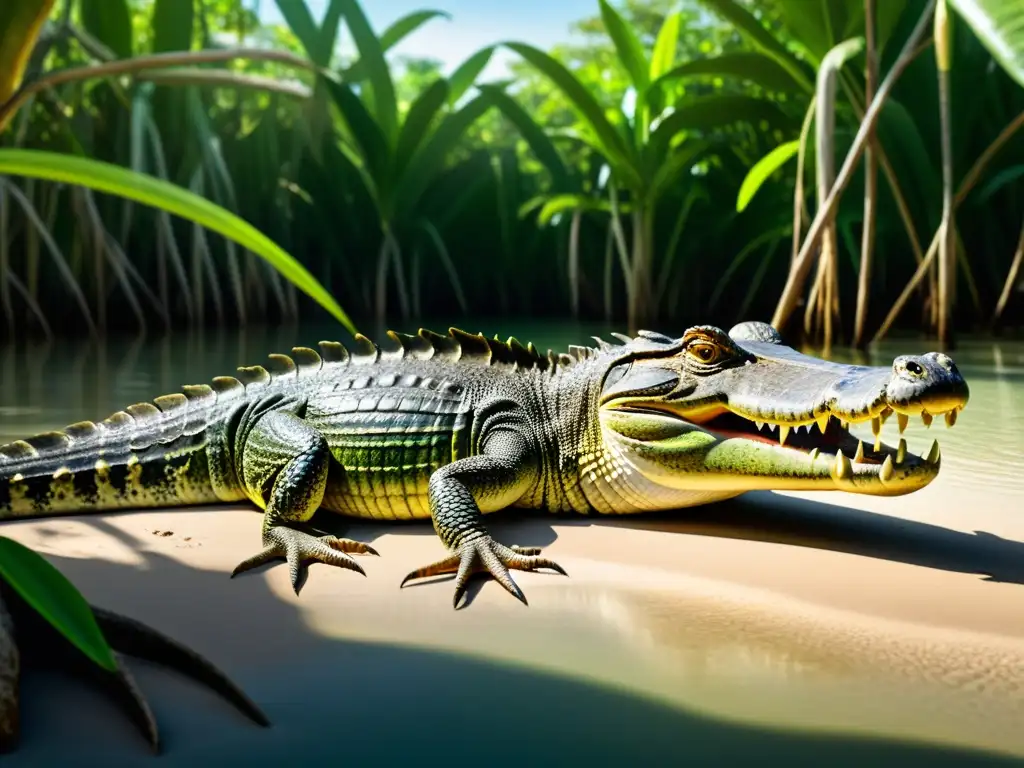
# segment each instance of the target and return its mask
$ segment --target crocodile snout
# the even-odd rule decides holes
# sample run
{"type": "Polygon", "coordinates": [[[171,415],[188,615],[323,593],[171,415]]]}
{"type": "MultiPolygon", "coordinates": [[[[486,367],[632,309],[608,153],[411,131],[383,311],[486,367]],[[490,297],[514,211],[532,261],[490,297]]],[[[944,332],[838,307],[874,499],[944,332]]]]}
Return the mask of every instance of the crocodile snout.
{"type": "Polygon", "coordinates": [[[893,361],[892,376],[886,387],[886,397],[889,406],[898,412],[908,414],[939,414],[958,411],[967,404],[969,397],[968,385],[950,357],[940,352],[932,352],[919,356],[899,356],[893,361]]]}

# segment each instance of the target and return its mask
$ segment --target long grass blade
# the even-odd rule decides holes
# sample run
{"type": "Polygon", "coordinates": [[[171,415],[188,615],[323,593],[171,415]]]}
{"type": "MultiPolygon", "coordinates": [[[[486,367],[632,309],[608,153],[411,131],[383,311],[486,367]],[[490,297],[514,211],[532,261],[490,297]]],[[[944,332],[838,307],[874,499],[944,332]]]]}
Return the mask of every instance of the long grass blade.
{"type": "Polygon", "coordinates": [[[348,328],[355,329],[348,317],[337,303],[301,264],[249,224],[228,211],[179,187],[149,176],[137,174],[109,164],[77,157],[33,150],[0,149],[0,173],[29,176],[76,184],[98,191],[124,196],[197,222],[234,241],[265,259],[348,328]]]}

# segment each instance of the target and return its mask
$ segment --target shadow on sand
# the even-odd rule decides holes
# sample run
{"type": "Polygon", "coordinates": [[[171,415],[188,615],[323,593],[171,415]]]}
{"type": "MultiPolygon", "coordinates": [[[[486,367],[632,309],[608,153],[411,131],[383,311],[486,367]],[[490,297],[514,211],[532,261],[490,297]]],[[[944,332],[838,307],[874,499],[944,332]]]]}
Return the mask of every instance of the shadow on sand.
{"type": "MultiPolygon", "coordinates": [[[[161,725],[164,747],[160,765],[208,765],[237,761],[253,765],[329,764],[366,765],[555,765],[577,760],[598,764],[772,764],[780,761],[835,765],[946,765],[1019,763],[975,752],[880,740],[781,731],[726,722],[581,681],[440,652],[328,638],[311,631],[295,607],[275,597],[262,578],[228,580],[226,573],[186,567],[174,559],[145,551],[125,533],[94,518],[97,527],[132,544],[145,560],[137,567],[97,560],[50,558],[93,601],[147,622],[206,654],[238,682],[268,714],[274,725],[269,730],[256,727],[211,693],[163,669],[132,660],[131,666],[161,725]]],[[[692,515],[598,522],[702,535],[737,536],[841,550],[951,570],[991,572],[1019,581],[1024,545],[813,503],[782,499],[781,505],[761,499],[714,506],[692,515]]],[[[118,709],[96,690],[67,675],[41,669],[28,671],[22,693],[23,736],[20,750],[2,758],[4,766],[77,765],[154,766],[145,744],[118,709]]],[[[522,544],[549,544],[536,538],[556,535],[549,525],[534,519],[517,530],[522,544]]]]}
{"type": "Polygon", "coordinates": [[[1024,584],[1024,543],[1008,539],[983,531],[967,533],[939,526],[842,506],[766,492],[752,492],[738,498],[710,505],[667,513],[592,520],[592,524],[793,545],[857,555],[948,571],[984,575],[988,581],[1024,584]]]}

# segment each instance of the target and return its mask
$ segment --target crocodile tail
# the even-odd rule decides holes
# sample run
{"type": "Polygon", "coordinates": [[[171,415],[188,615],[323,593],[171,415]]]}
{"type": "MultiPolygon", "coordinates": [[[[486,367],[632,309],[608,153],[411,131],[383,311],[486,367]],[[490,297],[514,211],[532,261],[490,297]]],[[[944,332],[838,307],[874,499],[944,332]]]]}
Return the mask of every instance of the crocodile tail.
{"type": "Polygon", "coordinates": [[[79,422],[60,431],[48,432],[0,446],[0,519],[81,513],[122,508],[175,506],[221,501],[210,480],[208,437],[216,396],[211,387],[189,387],[184,394],[169,395],[119,411],[100,423],[79,422]]]}

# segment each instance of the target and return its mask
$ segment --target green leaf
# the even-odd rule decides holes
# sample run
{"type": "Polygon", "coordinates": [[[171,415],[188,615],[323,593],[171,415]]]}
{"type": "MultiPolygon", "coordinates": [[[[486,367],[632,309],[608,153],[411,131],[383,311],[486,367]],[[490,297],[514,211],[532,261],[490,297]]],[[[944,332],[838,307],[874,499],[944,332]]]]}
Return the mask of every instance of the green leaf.
{"type": "Polygon", "coordinates": [[[949,0],[949,3],[973,30],[975,34],[992,56],[1017,83],[1024,87],[1024,4],[1019,0],[949,0]]]}
{"type": "Polygon", "coordinates": [[[602,198],[596,198],[582,194],[560,194],[547,199],[538,215],[538,223],[542,226],[547,226],[553,217],[560,213],[579,210],[584,211],[601,211],[610,212],[611,208],[610,203],[602,198]]]}
{"type": "Polygon", "coordinates": [[[0,149],[0,174],[18,175],[84,186],[97,191],[113,194],[175,214],[220,234],[263,258],[282,275],[329,312],[350,331],[354,331],[354,325],[334,299],[300,263],[252,226],[237,216],[205,199],[182,188],[151,176],[137,173],[114,165],[80,157],[38,150],[0,149]]]}
{"type": "Polygon", "coordinates": [[[547,53],[527,44],[510,42],[503,44],[518,54],[554,83],[569,100],[593,135],[601,152],[610,163],[627,176],[621,181],[635,186],[640,183],[640,174],[632,160],[632,153],[621,134],[607,119],[604,109],[582,83],[563,65],[547,53]]]}
{"type": "Polygon", "coordinates": [[[707,76],[734,77],[747,80],[773,92],[799,93],[802,89],[790,73],[773,58],[761,52],[733,52],[711,58],[694,60],[681,65],[663,74],[658,82],[663,82],[686,77],[707,76]]]}
{"type": "Polygon", "coordinates": [[[409,14],[393,22],[380,36],[380,44],[384,51],[391,49],[406,37],[428,21],[440,17],[450,20],[451,16],[447,12],[438,10],[421,10],[409,14]]]}
{"type": "Polygon", "coordinates": [[[677,12],[667,15],[659,31],[653,52],[650,66],[649,79],[653,82],[670,70],[673,65],[678,44],[681,22],[681,14],[677,12]]]}
{"type": "Polygon", "coordinates": [[[97,665],[111,672],[117,671],[117,664],[112,651],[98,625],[89,604],[67,578],[36,552],[7,537],[0,537],[0,576],[24,599],[27,604],[97,665]]]}
{"type": "Polygon", "coordinates": [[[558,191],[567,191],[570,185],[569,172],[560,154],[549,136],[528,112],[498,86],[490,85],[480,85],[479,89],[483,97],[495,105],[509,121],[513,123],[534,154],[552,176],[553,190],[558,191]]]}
{"type": "Polygon", "coordinates": [[[803,64],[752,14],[733,0],[703,0],[701,1],[723,19],[732,23],[736,30],[757,48],[777,61],[783,68],[787,70],[805,92],[814,93],[814,84],[806,74],[803,64]]]}
{"type": "Polygon", "coordinates": [[[399,190],[400,199],[398,210],[399,216],[410,213],[419,201],[431,182],[435,179],[452,149],[456,146],[470,126],[484,114],[491,106],[490,102],[481,97],[476,97],[457,111],[446,116],[426,141],[422,143],[410,162],[403,176],[403,182],[399,190]]]}
{"type": "Polygon", "coordinates": [[[342,13],[341,3],[337,0],[331,0],[320,29],[318,54],[320,58],[313,61],[323,67],[328,67],[334,54],[342,13]]]}
{"type": "Polygon", "coordinates": [[[997,174],[982,188],[975,193],[973,203],[977,205],[983,205],[988,203],[990,197],[1008,184],[1012,184],[1022,177],[1024,177],[1024,164],[1007,167],[997,174]]]}
{"type": "Polygon", "coordinates": [[[348,26],[361,58],[365,64],[368,80],[373,92],[373,100],[375,117],[389,147],[396,141],[398,128],[398,111],[394,86],[381,42],[374,33],[357,0],[336,0],[341,3],[348,26]]]}
{"type": "Polygon", "coordinates": [[[291,31],[297,38],[311,60],[317,61],[320,44],[320,37],[317,25],[304,0],[275,0],[278,9],[291,31]]]}
{"type": "MultiPolygon", "coordinates": [[[[394,47],[406,37],[428,21],[440,17],[450,20],[451,16],[447,12],[436,10],[425,10],[411,13],[392,23],[380,36],[380,45],[385,53],[394,47]]],[[[367,78],[367,70],[362,60],[356,60],[344,72],[344,79],[351,83],[361,82],[367,78]]]]}
{"type": "Polygon", "coordinates": [[[648,194],[648,203],[655,204],[668,189],[675,185],[683,173],[692,168],[698,157],[710,148],[710,143],[703,141],[687,141],[677,148],[675,152],[662,162],[655,173],[648,194]]]}
{"type": "MultiPolygon", "coordinates": [[[[0,8],[0,104],[5,104],[20,85],[28,60],[33,49],[40,30],[54,4],[54,0],[5,0],[0,8]]],[[[0,131],[4,130],[7,120],[0,116],[0,131]]],[[[12,112],[7,118],[13,116],[12,112]]]]}
{"type": "Polygon", "coordinates": [[[633,30],[611,6],[606,0],[599,0],[600,10],[605,27],[614,44],[619,60],[629,75],[638,94],[644,94],[648,87],[650,66],[647,61],[643,47],[633,30]]]}
{"type": "Polygon", "coordinates": [[[412,104],[400,132],[396,153],[395,166],[396,173],[400,174],[409,162],[414,152],[429,134],[434,120],[449,96],[449,83],[444,79],[438,79],[426,88],[412,104]]]}
{"type": "Polygon", "coordinates": [[[454,105],[475,82],[477,78],[490,61],[494,51],[494,47],[487,47],[477,52],[464,61],[452,74],[448,79],[450,86],[448,101],[449,105],[454,105]]]}
{"type": "Polygon", "coordinates": [[[178,0],[155,0],[151,20],[153,40],[152,51],[156,53],[171,51],[185,51],[191,49],[193,34],[194,12],[193,2],[182,3],[178,0]]]}
{"type": "MultiPolygon", "coordinates": [[[[832,48],[836,41],[835,34],[845,26],[839,23],[837,9],[845,10],[848,0],[842,0],[830,2],[807,2],[807,0],[775,0],[775,5],[783,25],[800,47],[810,55],[813,66],[817,67],[827,52],[832,48]]],[[[881,0],[877,5],[887,4],[887,0],[881,0]]],[[[855,1],[862,5],[862,0],[855,1]]]]}
{"type": "Polygon", "coordinates": [[[791,158],[799,152],[800,140],[793,140],[777,147],[763,157],[749,170],[740,187],[736,207],[737,212],[742,212],[747,206],[752,198],[768,178],[791,158]]]}
{"type": "Polygon", "coordinates": [[[380,127],[366,107],[347,84],[339,82],[332,77],[325,76],[322,80],[343,118],[360,150],[363,161],[378,186],[384,184],[390,172],[390,153],[386,139],[380,127]]]}
{"type": "Polygon", "coordinates": [[[646,154],[648,163],[660,164],[662,155],[666,152],[673,137],[683,130],[697,130],[708,131],[720,128],[736,122],[745,122],[756,126],[764,120],[772,128],[786,130],[795,127],[792,118],[780,109],[774,101],[745,95],[733,94],[717,94],[678,103],[676,109],[661,122],[652,135],[646,154]]]}
{"type": "Polygon", "coordinates": [[[130,11],[126,0],[80,0],[80,10],[82,23],[86,30],[114,52],[118,58],[129,58],[132,54],[132,32],[130,11]]]}

